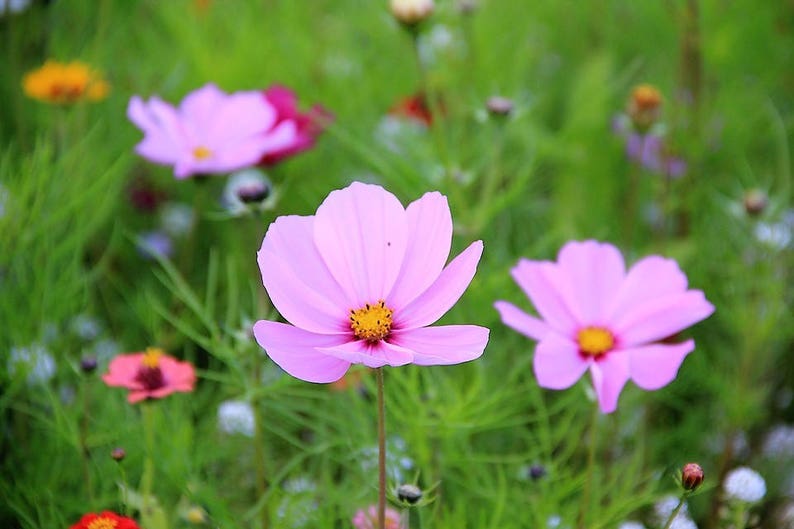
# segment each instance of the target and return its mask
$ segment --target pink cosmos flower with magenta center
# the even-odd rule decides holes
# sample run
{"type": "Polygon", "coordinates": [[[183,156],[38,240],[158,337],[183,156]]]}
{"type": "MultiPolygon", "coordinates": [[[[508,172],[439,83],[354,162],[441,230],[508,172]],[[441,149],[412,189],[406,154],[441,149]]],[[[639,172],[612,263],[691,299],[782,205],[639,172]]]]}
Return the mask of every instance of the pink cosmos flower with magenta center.
{"type": "Polygon", "coordinates": [[[230,172],[257,164],[263,157],[294,145],[298,138],[298,124],[292,119],[280,119],[277,109],[258,91],[248,91],[226,94],[211,83],[188,94],[177,109],[155,96],[145,103],[139,96],[132,97],[127,108],[127,117],[144,132],[144,139],[134,148],[138,154],[155,163],[174,166],[174,176],[182,179],[198,174],[209,174],[230,172]]]}
{"type": "Polygon", "coordinates": [[[560,251],[557,262],[520,260],[510,273],[535,306],[541,319],[531,316],[509,302],[497,301],[495,306],[506,325],[538,342],[533,360],[533,368],[540,386],[551,389],[569,388],[589,369],[602,413],[610,413],[616,409],[619,395],[628,379],[644,390],[657,390],[674,380],[683,359],[695,348],[693,339],[673,344],[659,342],[713,314],[714,308],[699,290],[688,290],[686,277],[675,261],[658,256],[645,257],[626,270],[622,255],[614,245],[592,241],[567,243],[560,251]]]}
{"type": "Polygon", "coordinates": [[[327,383],[340,379],[352,363],[362,363],[369,367],[398,366],[413,363],[421,365],[455,364],[479,358],[488,342],[489,329],[472,325],[453,325],[429,327],[453,306],[472,280],[483,249],[482,241],[475,241],[445,267],[451,246],[452,220],[446,197],[437,192],[428,193],[404,208],[396,197],[379,186],[356,182],[344,189],[331,192],[313,216],[282,216],[270,225],[257,256],[263,283],[275,307],[290,324],[261,320],[254,325],[255,338],[277,364],[294,377],[310,382],[327,383]]]}
{"type": "Polygon", "coordinates": [[[285,122],[294,122],[296,126],[296,132],[291,142],[278,149],[271,150],[264,155],[260,161],[261,165],[272,165],[286,158],[312,148],[317,138],[323,131],[323,123],[330,123],[333,119],[333,115],[320,105],[314,105],[308,112],[300,113],[297,106],[297,99],[294,92],[281,85],[273,85],[263,92],[268,103],[277,111],[277,120],[273,126],[276,127],[285,122]]]}
{"type": "Polygon", "coordinates": [[[161,398],[175,392],[192,392],[196,379],[193,366],[187,362],[183,362],[164,354],[162,350],[157,348],[147,348],[146,352],[130,354],[117,355],[109,364],[109,372],[102,376],[103,381],[109,386],[118,387],[124,387],[130,390],[128,397],[129,403],[135,403],[148,398],[161,398]]]}
{"type": "MultiPolygon", "coordinates": [[[[377,506],[373,505],[365,509],[358,510],[352,520],[353,525],[355,529],[376,529],[378,520],[377,506]]],[[[390,508],[386,508],[385,515],[385,529],[404,529],[401,518],[400,513],[394,509],[390,508]]]]}

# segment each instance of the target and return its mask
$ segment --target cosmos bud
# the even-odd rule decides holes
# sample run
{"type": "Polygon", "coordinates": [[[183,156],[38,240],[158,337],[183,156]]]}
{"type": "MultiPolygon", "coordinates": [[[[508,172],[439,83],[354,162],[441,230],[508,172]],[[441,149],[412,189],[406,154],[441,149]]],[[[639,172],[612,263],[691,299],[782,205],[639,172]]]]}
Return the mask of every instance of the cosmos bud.
{"type": "Polygon", "coordinates": [[[501,96],[491,96],[486,103],[486,107],[489,113],[494,116],[508,116],[512,112],[514,105],[512,100],[501,96]]]}
{"type": "Polygon", "coordinates": [[[97,369],[98,363],[96,357],[92,356],[86,356],[81,359],[80,366],[82,371],[87,374],[92,372],[97,369]]]}
{"type": "Polygon", "coordinates": [[[694,491],[700,486],[704,478],[704,473],[700,465],[693,463],[689,463],[684,465],[681,472],[681,478],[682,486],[688,491],[694,491]]]}
{"type": "Polygon", "coordinates": [[[768,198],[765,192],[759,189],[751,189],[744,194],[743,201],[744,209],[748,215],[755,216],[760,215],[766,208],[768,204],[768,198]]]}
{"type": "Polygon", "coordinates": [[[123,448],[119,447],[115,447],[111,452],[111,458],[117,462],[121,462],[126,456],[126,452],[123,448]]]}
{"type": "Polygon", "coordinates": [[[424,20],[430,16],[434,9],[434,4],[433,0],[390,0],[390,7],[393,15],[398,21],[408,26],[413,26],[424,20]]]}
{"type": "Polygon", "coordinates": [[[397,495],[400,500],[409,504],[414,504],[418,502],[421,498],[423,493],[421,489],[415,485],[411,484],[403,484],[398,487],[397,491],[397,495]]]}
{"type": "Polygon", "coordinates": [[[643,84],[635,87],[628,102],[627,112],[633,123],[635,128],[639,132],[644,133],[659,119],[661,111],[662,99],[661,93],[654,86],[647,84],[643,84]]]}

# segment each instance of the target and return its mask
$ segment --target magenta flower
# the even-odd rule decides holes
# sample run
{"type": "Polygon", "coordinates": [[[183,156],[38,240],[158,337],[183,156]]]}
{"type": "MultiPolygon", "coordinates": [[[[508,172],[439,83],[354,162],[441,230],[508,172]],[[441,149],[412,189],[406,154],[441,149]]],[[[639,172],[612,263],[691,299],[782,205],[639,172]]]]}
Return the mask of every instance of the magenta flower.
{"type": "Polygon", "coordinates": [[[396,197],[379,186],[355,182],[347,188],[331,192],[313,216],[282,216],[270,225],[257,256],[263,283],[275,307],[290,324],[259,320],[254,327],[255,338],[277,364],[294,377],[311,382],[332,382],[342,377],[352,363],[362,363],[369,367],[396,366],[412,363],[423,365],[455,364],[478,358],[488,342],[489,329],[468,324],[426,327],[435,322],[454,305],[472,280],[483,249],[482,241],[474,242],[444,268],[451,247],[452,221],[446,198],[437,192],[428,193],[404,208],[396,197]]]}
{"type": "Polygon", "coordinates": [[[155,163],[174,166],[174,175],[181,179],[197,174],[225,173],[257,164],[262,157],[293,145],[298,137],[298,124],[292,119],[280,120],[277,110],[258,91],[238,92],[227,95],[211,83],[186,96],[177,109],[155,96],[145,103],[139,96],[131,97],[127,111],[128,118],[143,131],[145,136],[135,149],[137,153],[155,163]]]}
{"type": "Polygon", "coordinates": [[[494,304],[506,325],[538,342],[533,361],[534,371],[540,386],[552,389],[570,388],[589,368],[602,413],[610,413],[616,409],[619,394],[629,379],[645,391],[658,389],[673,381],[685,356],[695,348],[693,339],[673,344],[658,342],[709,316],[715,310],[700,290],[687,290],[687,279],[674,260],[653,256],[643,258],[626,271],[622,255],[614,245],[593,241],[567,243],[560,251],[557,262],[521,260],[511,271],[513,277],[530,299],[540,315],[540,319],[531,316],[509,302],[499,300],[494,304]]]}
{"type": "Polygon", "coordinates": [[[159,348],[147,348],[146,352],[118,355],[110,362],[107,373],[102,376],[103,381],[109,386],[116,387],[123,387],[129,389],[128,398],[129,403],[135,403],[145,399],[155,399],[164,397],[175,392],[192,392],[195,384],[195,372],[193,366],[187,362],[182,362],[166,354],[159,348]]]}
{"type": "Polygon", "coordinates": [[[293,91],[280,85],[273,85],[263,92],[267,101],[277,112],[277,120],[273,126],[276,127],[282,123],[291,121],[295,123],[297,128],[296,133],[291,142],[278,149],[272,150],[265,154],[259,162],[264,165],[272,165],[286,158],[312,148],[315,143],[317,137],[323,130],[323,122],[329,122],[333,120],[333,116],[320,105],[315,105],[306,113],[299,112],[297,106],[297,99],[293,91]]]}

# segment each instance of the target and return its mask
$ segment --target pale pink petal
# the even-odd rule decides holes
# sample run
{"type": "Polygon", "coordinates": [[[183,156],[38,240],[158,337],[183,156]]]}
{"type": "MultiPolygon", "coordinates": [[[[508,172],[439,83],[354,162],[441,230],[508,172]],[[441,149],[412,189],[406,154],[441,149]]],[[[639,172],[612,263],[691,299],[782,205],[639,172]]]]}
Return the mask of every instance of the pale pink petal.
{"type": "Polygon", "coordinates": [[[608,323],[616,321],[646,302],[662,297],[686,291],[688,282],[686,277],[679,267],[676,261],[658,256],[648,256],[636,262],[629,270],[623,282],[617,291],[607,311],[609,318],[608,323]]]}
{"type": "Polygon", "coordinates": [[[565,276],[571,289],[562,289],[559,293],[567,297],[567,305],[581,323],[605,325],[605,312],[612,297],[619,288],[624,278],[625,268],[623,257],[616,247],[610,244],[589,240],[582,242],[570,242],[564,245],[558,254],[558,266],[561,274],[565,276]]]}
{"type": "Polygon", "coordinates": [[[429,287],[439,276],[449,256],[451,245],[453,227],[451,214],[446,197],[437,192],[430,192],[410,204],[406,209],[409,239],[399,276],[387,300],[388,306],[404,307],[429,287]]]}
{"type": "Polygon", "coordinates": [[[355,300],[358,307],[384,299],[391,290],[402,265],[407,242],[407,224],[405,210],[396,197],[379,186],[355,182],[344,189],[331,192],[317,210],[314,227],[314,242],[331,273],[350,298],[355,300]]]}
{"type": "Polygon", "coordinates": [[[637,386],[646,390],[656,390],[668,384],[674,380],[684,359],[695,347],[694,341],[690,339],[682,343],[676,344],[655,344],[622,350],[622,353],[628,355],[630,377],[637,386]]]}
{"type": "Polygon", "coordinates": [[[392,343],[413,351],[413,363],[419,365],[447,365],[465,362],[475,359],[481,356],[488,342],[489,330],[483,327],[472,325],[449,325],[405,330],[392,332],[388,340],[392,343]]]}
{"type": "Polygon", "coordinates": [[[472,280],[483,251],[483,241],[475,241],[447,265],[433,284],[423,293],[402,310],[399,306],[395,306],[394,323],[395,329],[409,329],[421,327],[432,324],[447,312],[460,298],[472,280]]]}
{"type": "Polygon", "coordinates": [[[404,365],[412,362],[414,358],[413,352],[398,345],[390,344],[383,341],[372,343],[362,340],[353,340],[342,344],[328,347],[317,348],[321,352],[351,363],[360,363],[372,368],[381,367],[385,365],[396,366],[404,365]]]}
{"type": "Polygon", "coordinates": [[[102,376],[103,381],[109,386],[120,387],[131,387],[131,384],[138,388],[140,384],[133,382],[141,365],[142,358],[144,357],[144,353],[137,353],[135,354],[124,354],[118,355],[111,360],[108,366],[108,372],[102,376]]]}
{"type": "Polygon", "coordinates": [[[209,130],[202,131],[210,144],[224,150],[251,136],[263,135],[271,129],[276,119],[275,109],[263,98],[259,92],[237,92],[227,96],[223,102],[215,107],[209,121],[196,123],[204,127],[212,126],[209,130]]]}
{"type": "Polygon", "coordinates": [[[148,104],[148,109],[153,119],[167,136],[172,139],[173,144],[185,150],[189,144],[189,138],[190,132],[186,129],[184,124],[180,119],[174,107],[167,103],[156,97],[152,97],[148,104]]]}
{"type": "Polygon", "coordinates": [[[593,384],[598,400],[600,409],[604,413],[611,413],[616,410],[619,395],[629,378],[629,358],[621,351],[613,351],[590,363],[590,368],[593,384]]]}
{"type": "Polygon", "coordinates": [[[580,325],[571,309],[566,302],[568,295],[563,293],[566,289],[570,289],[567,279],[561,275],[559,268],[553,263],[544,261],[532,261],[525,259],[520,259],[518,263],[511,271],[511,275],[528,297],[541,317],[548,326],[565,335],[572,336],[580,325]]]}
{"type": "Polygon", "coordinates": [[[176,388],[188,388],[188,392],[192,389],[196,379],[194,367],[188,362],[183,362],[167,356],[160,357],[160,367],[166,380],[166,385],[176,388]]]}
{"type": "Polygon", "coordinates": [[[511,303],[506,301],[498,301],[493,304],[499,313],[504,324],[530,338],[537,340],[541,340],[550,330],[549,326],[542,321],[530,315],[511,303]]]}
{"type": "Polygon", "coordinates": [[[127,399],[129,403],[133,404],[146,399],[150,393],[148,390],[135,390],[128,393],[127,399]]]}
{"type": "Polygon", "coordinates": [[[565,389],[574,384],[584,373],[588,369],[589,361],[579,353],[578,345],[568,339],[555,334],[548,334],[537,344],[533,360],[533,370],[538,383],[542,387],[550,389],[565,389]]]}
{"type": "Polygon", "coordinates": [[[648,301],[628,312],[614,324],[613,329],[621,349],[660,340],[669,337],[690,326],[704,319],[713,313],[714,309],[713,305],[707,301],[702,292],[698,290],[690,290],[682,293],[669,295],[648,301]]]}
{"type": "Polygon", "coordinates": [[[255,323],[253,330],[255,338],[258,344],[264,348],[270,358],[284,370],[291,375],[305,381],[319,383],[326,383],[335,381],[342,377],[351,363],[320,352],[317,347],[325,347],[344,343],[348,338],[343,336],[315,334],[283,323],[261,320],[255,323]]]}
{"type": "MultiPolygon", "coordinates": [[[[144,132],[144,137],[134,150],[140,155],[155,163],[172,165],[184,150],[181,138],[173,133],[174,127],[165,127],[158,121],[140,97],[135,96],[130,99],[127,110],[127,117],[144,132]]],[[[168,120],[176,119],[175,115],[168,120]]]]}
{"type": "Polygon", "coordinates": [[[263,283],[274,306],[290,323],[306,330],[317,333],[337,333],[350,331],[349,310],[354,308],[326,266],[315,246],[313,236],[314,217],[293,216],[280,216],[269,227],[257,256],[263,283]]]}
{"type": "Polygon", "coordinates": [[[214,122],[218,113],[227,101],[229,96],[212,83],[208,83],[202,87],[192,91],[184,97],[179,107],[179,113],[183,118],[188,120],[199,128],[214,122]]]}

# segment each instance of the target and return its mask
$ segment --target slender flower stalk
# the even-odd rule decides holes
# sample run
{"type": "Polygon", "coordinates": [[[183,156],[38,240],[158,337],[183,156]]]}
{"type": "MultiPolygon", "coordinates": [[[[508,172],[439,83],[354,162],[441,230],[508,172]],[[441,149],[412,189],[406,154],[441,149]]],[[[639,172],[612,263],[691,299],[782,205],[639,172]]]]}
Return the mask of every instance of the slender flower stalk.
{"type": "Polygon", "coordinates": [[[376,368],[377,386],[378,414],[378,471],[379,475],[378,506],[378,529],[385,529],[386,491],[386,468],[385,464],[386,456],[385,431],[385,407],[384,384],[383,368],[376,368]]]}
{"type": "Polygon", "coordinates": [[[90,470],[90,454],[87,441],[88,433],[89,401],[88,395],[90,384],[87,376],[82,379],[81,395],[82,415],[79,424],[79,446],[81,457],[83,475],[88,501],[93,507],[94,499],[91,473],[90,470]]]}
{"type": "Polygon", "coordinates": [[[681,496],[680,500],[675,508],[670,514],[665,524],[662,529],[670,529],[674,520],[675,520],[685,503],[686,498],[690,491],[684,491],[681,496]]]}
{"type": "Polygon", "coordinates": [[[588,447],[586,472],[582,503],[581,501],[578,522],[579,529],[585,529],[591,505],[591,489],[595,471],[595,460],[596,448],[598,440],[597,435],[597,428],[599,416],[600,415],[598,406],[593,406],[593,411],[591,416],[590,435],[590,442],[588,447]]]}

